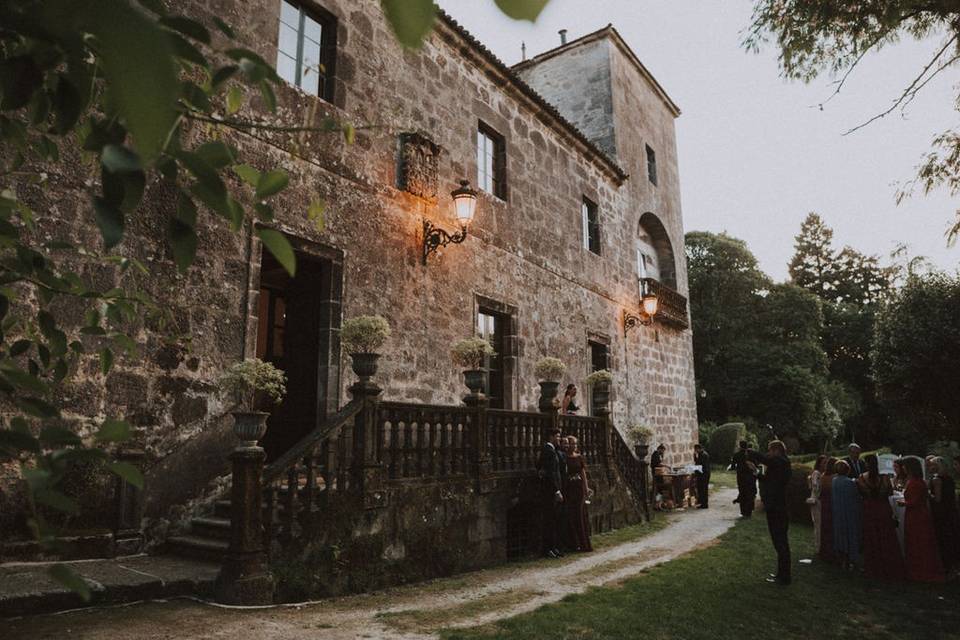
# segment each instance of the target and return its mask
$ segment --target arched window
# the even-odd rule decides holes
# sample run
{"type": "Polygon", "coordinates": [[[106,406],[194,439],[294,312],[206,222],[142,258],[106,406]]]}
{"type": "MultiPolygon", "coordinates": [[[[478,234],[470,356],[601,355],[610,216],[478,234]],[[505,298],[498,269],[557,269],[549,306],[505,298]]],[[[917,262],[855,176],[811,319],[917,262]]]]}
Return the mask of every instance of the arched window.
{"type": "Polygon", "coordinates": [[[636,241],[636,255],[638,279],[651,278],[675,290],[677,288],[675,263],[673,248],[666,230],[659,218],[653,213],[647,212],[640,217],[636,241]]]}

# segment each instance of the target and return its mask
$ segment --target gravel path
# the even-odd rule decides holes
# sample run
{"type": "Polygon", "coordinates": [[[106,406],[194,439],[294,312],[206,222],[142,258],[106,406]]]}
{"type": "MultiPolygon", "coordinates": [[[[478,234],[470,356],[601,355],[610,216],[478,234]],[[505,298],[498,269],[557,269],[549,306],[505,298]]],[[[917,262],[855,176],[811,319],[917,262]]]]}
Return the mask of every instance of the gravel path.
{"type": "Polygon", "coordinates": [[[294,605],[248,610],[218,607],[186,600],[144,603],[108,609],[90,610],[11,621],[0,621],[0,636],[7,640],[29,637],[33,640],[73,638],[88,640],[158,640],[172,638],[210,639],[335,640],[361,638],[381,638],[395,640],[418,640],[437,637],[433,633],[440,628],[475,626],[523,613],[594,586],[619,582],[652,567],[711,543],[734,524],[739,512],[731,502],[736,492],[728,488],[713,492],[712,508],[672,514],[666,528],[639,539],[597,552],[548,564],[543,562],[507,566],[372,594],[333,599],[298,606],[294,605]]]}

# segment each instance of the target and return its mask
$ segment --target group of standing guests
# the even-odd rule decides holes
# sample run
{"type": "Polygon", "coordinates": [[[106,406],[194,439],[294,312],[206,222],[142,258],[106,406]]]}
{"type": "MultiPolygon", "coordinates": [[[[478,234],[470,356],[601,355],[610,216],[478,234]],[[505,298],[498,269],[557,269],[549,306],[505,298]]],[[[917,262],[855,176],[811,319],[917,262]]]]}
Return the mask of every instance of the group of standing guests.
{"type": "Polygon", "coordinates": [[[861,568],[868,578],[889,580],[904,579],[920,582],[941,582],[960,571],[960,520],[954,475],[960,475],[960,459],[954,460],[952,468],[941,458],[929,456],[926,460],[929,481],[924,479],[923,463],[917,458],[902,458],[894,461],[894,474],[880,474],[878,456],[870,454],[861,459],[859,446],[851,443],[848,457],[842,460],[824,455],[819,456],[808,479],[811,492],[808,500],[814,525],[814,544],[820,559],[840,565],[849,570],[861,568]],[[894,505],[903,513],[900,522],[895,515],[894,505]]]}
{"type": "Polygon", "coordinates": [[[543,557],[559,558],[566,552],[582,552],[593,551],[589,533],[588,506],[591,493],[588,482],[587,466],[580,452],[577,438],[573,436],[563,436],[559,428],[549,432],[549,438],[542,447],[537,467],[540,476],[542,552],[543,557]]]}

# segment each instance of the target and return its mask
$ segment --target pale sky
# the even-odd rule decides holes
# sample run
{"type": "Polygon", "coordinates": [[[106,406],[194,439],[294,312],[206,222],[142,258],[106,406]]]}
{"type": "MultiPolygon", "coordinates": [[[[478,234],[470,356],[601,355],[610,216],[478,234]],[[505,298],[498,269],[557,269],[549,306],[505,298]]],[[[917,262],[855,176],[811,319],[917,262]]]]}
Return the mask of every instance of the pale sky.
{"type": "Polygon", "coordinates": [[[960,116],[952,107],[960,75],[955,68],[929,83],[903,116],[898,111],[847,137],[841,134],[888,107],[938,49],[938,40],[903,42],[867,57],[823,111],[816,108],[833,90],[827,77],[807,85],[780,78],[773,46],[753,55],[740,47],[741,33],[749,24],[752,2],[740,0],[552,0],[535,24],[513,21],[499,13],[492,0],[439,0],[440,5],[509,65],[521,60],[521,41],[526,41],[528,57],[558,45],[561,27],[571,40],[612,23],[683,111],[676,123],[685,230],[725,231],[746,241],[765,271],[777,279],[786,279],[794,238],[806,213],[816,210],[835,231],[835,243],[886,257],[898,242],[907,242],[913,255],[925,255],[940,267],[954,272],[960,262],[960,244],[948,249],[943,235],[959,204],[945,193],[919,194],[897,206],[894,199],[898,184],[910,180],[936,133],[960,125],[960,116]]]}

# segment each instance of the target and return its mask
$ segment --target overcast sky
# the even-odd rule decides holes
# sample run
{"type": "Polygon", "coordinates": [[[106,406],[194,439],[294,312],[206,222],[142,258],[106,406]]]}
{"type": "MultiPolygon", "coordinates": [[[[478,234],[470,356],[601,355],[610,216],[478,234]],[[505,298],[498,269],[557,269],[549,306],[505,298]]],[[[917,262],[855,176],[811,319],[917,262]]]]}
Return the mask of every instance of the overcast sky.
{"type": "Polygon", "coordinates": [[[960,123],[953,108],[954,86],[960,79],[955,69],[930,83],[902,116],[897,112],[847,137],[844,132],[886,108],[936,52],[938,41],[904,42],[867,57],[842,90],[822,111],[816,106],[833,92],[827,77],[808,85],[781,80],[773,47],[754,55],[741,48],[742,31],[749,25],[752,2],[740,0],[552,0],[536,24],[513,21],[499,13],[492,0],[439,0],[439,4],[509,65],[521,60],[521,41],[526,41],[528,57],[559,45],[558,29],[568,28],[570,40],[612,23],[683,111],[676,123],[685,229],[723,231],[747,241],[766,273],[783,280],[801,221],[809,211],[817,211],[835,231],[835,243],[886,257],[898,242],[906,242],[914,255],[925,255],[942,268],[954,271],[960,261],[960,245],[947,249],[944,233],[959,204],[945,193],[914,197],[897,206],[894,199],[898,184],[909,180],[935,134],[960,123]]]}

